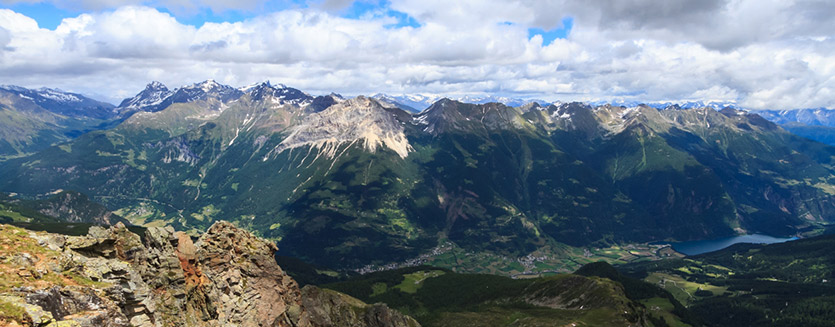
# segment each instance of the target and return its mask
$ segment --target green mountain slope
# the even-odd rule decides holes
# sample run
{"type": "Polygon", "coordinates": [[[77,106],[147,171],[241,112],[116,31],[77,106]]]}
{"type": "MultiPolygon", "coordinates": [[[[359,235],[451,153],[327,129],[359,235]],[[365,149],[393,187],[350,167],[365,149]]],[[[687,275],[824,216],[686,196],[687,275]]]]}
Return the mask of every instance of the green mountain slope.
{"type": "Polygon", "coordinates": [[[39,91],[7,86],[1,86],[0,91],[0,160],[32,153],[41,150],[58,143],[70,140],[88,131],[107,127],[115,115],[109,111],[114,107],[108,104],[95,101],[76,94],[63,93],[54,90],[44,89],[39,91]],[[40,95],[70,97],[64,101],[58,101],[40,95]]]}
{"type": "Polygon", "coordinates": [[[351,295],[367,302],[382,302],[414,317],[424,326],[561,326],[574,324],[578,326],[622,326],[631,325],[654,326],[686,326],[699,325],[681,305],[666,292],[652,285],[621,276],[616,271],[614,276],[598,276],[602,270],[615,270],[604,263],[599,263],[573,274],[565,274],[533,279],[513,279],[492,275],[460,274],[447,270],[424,266],[369,274],[321,286],[351,295]],[[629,286],[617,280],[630,281],[629,286]]]}

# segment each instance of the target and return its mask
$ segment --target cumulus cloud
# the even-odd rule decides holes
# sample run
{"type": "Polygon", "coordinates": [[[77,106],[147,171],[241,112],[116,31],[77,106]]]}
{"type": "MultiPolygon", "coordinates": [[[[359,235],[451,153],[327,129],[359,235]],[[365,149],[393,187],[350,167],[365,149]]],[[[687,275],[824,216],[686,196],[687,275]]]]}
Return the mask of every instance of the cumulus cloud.
{"type": "MultiPolygon", "coordinates": [[[[311,1],[308,8],[296,8],[267,13],[239,22],[207,23],[197,27],[181,23],[170,14],[126,0],[82,0],[88,5],[116,9],[90,12],[63,21],[55,30],[40,29],[33,19],[10,10],[0,9],[1,83],[57,87],[92,94],[110,94],[114,103],[137,92],[150,80],[160,80],[173,87],[211,78],[235,86],[271,79],[314,93],[369,94],[379,92],[395,93],[482,94],[544,98],[550,100],[609,100],[664,101],[697,100],[734,101],[751,108],[835,107],[835,40],[828,34],[835,26],[827,13],[835,14],[835,6],[823,1],[731,0],[688,1],[608,0],[592,5],[580,1],[490,0],[391,0],[373,14],[356,19],[341,17],[338,12],[350,6],[351,1],[335,0],[311,1]],[[529,28],[558,29],[567,16],[575,22],[567,37],[544,45],[541,35],[529,36],[529,28]],[[420,26],[393,27],[401,18],[390,16],[392,12],[413,17],[420,26]]],[[[168,0],[168,5],[231,8],[236,4],[226,0],[168,0]]],[[[252,0],[240,7],[258,7],[262,3],[252,0]]]]}

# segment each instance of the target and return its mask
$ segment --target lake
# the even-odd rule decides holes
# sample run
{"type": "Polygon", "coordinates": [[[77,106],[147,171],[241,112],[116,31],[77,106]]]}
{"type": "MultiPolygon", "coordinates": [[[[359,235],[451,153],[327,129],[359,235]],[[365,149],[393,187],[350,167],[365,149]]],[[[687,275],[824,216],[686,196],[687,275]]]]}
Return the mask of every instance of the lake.
{"type": "Polygon", "coordinates": [[[734,244],[741,243],[767,244],[780,243],[797,239],[796,237],[788,238],[780,238],[759,234],[751,234],[747,235],[743,235],[709,240],[704,240],[670,243],[674,250],[687,255],[694,255],[721,250],[734,244]]]}

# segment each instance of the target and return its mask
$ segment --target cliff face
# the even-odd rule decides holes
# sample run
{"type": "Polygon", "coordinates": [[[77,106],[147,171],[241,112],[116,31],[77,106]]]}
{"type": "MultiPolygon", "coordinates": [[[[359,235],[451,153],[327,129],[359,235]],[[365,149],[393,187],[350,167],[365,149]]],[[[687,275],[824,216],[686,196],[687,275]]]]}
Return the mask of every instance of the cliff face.
{"type": "Polygon", "coordinates": [[[217,222],[195,242],[187,235],[169,228],[149,228],[143,240],[120,224],[108,229],[93,227],[84,237],[69,237],[53,234],[32,232],[0,224],[0,271],[0,324],[40,326],[287,326],[419,326],[414,320],[382,305],[368,305],[343,294],[333,294],[310,287],[300,290],[296,282],[282,271],[273,258],[275,246],[225,222],[217,222]]]}

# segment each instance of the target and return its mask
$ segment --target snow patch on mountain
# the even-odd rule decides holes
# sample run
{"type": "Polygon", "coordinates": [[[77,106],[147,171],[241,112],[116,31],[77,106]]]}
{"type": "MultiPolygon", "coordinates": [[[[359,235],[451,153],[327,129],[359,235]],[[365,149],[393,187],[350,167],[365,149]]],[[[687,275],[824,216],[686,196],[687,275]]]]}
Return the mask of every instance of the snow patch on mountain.
{"type": "Polygon", "coordinates": [[[74,94],[63,92],[59,90],[47,88],[42,88],[38,90],[38,94],[43,97],[49,99],[60,102],[66,102],[64,103],[73,102],[79,102],[83,100],[74,94]]]}
{"type": "Polygon", "coordinates": [[[146,86],[146,88],[135,96],[131,98],[123,100],[122,102],[116,110],[123,111],[140,111],[144,108],[154,107],[160,105],[163,101],[171,96],[174,92],[169,90],[165,85],[159,82],[153,81],[146,86]]]}

